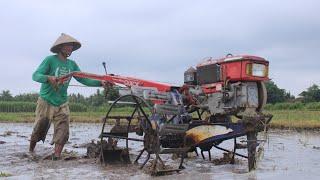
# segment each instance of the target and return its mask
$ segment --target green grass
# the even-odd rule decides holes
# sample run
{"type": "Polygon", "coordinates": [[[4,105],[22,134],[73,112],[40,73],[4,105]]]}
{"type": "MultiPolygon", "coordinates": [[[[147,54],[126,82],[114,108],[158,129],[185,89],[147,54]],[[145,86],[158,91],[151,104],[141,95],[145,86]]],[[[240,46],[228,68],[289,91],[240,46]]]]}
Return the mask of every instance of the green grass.
{"type": "Polygon", "coordinates": [[[271,122],[271,127],[276,128],[281,128],[302,129],[320,129],[320,111],[302,110],[273,110],[271,111],[265,111],[268,113],[272,114],[273,118],[271,122]]]}
{"type": "Polygon", "coordinates": [[[0,177],[8,177],[12,176],[10,173],[0,172],[0,177]]]}
{"type": "MultiPolygon", "coordinates": [[[[270,113],[274,116],[271,122],[271,128],[307,129],[320,129],[320,111],[302,110],[270,110],[265,113],[270,113]]],[[[94,112],[88,111],[90,112],[71,112],[71,116],[70,118],[72,122],[91,122],[98,123],[102,122],[103,116],[104,118],[107,112],[94,112]]],[[[27,113],[0,113],[0,122],[34,122],[34,118],[35,114],[33,113],[27,113]]],[[[128,116],[132,114],[133,108],[118,108],[113,111],[111,115],[120,116],[118,115],[128,116]]]]}
{"type": "Polygon", "coordinates": [[[1,112],[0,115],[0,122],[32,122],[34,121],[35,113],[27,112],[11,113],[7,113],[1,112]]]}
{"type": "MultiPolygon", "coordinates": [[[[73,122],[88,122],[97,123],[102,122],[102,120],[105,116],[107,112],[99,111],[91,111],[87,112],[71,112],[70,116],[70,120],[73,122]]],[[[0,122],[34,122],[35,118],[35,113],[33,112],[22,112],[10,113],[0,112],[0,122]]],[[[109,114],[112,116],[130,116],[135,108],[127,107],[123,107],[121,108],[116,108],[109,114]]],[[[143,109],[148,113],[149,112],[147,109],[143,109]]]]}

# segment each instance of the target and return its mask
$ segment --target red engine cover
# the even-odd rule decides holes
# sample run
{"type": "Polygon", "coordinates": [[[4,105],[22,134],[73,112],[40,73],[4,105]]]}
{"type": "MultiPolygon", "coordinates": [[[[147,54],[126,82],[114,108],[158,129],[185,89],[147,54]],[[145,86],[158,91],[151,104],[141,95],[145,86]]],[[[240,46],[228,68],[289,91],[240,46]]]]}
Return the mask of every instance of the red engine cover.
{"type": "Polygon", "coordinates": [[[260,77],[249,75],[247,74],[246,70],[247,64],[249,64],[256,63],[265,65],[268,69],[269,62],[267,61],[263,58],[255,56],[243,55],[241,56],[231,56],[219,59],[211,59],[211,58],[197,65],[197,68],[202,66],[206,66],[212,64],[219,64],[220,66],[220,76],[221,82],[214,83],[210,84],[202,85],[202,89],[206,94],[211,93],[217,92],[221,90],[221,85],[223,86],[224,82],[226,81],[230,82],[245,81],[264,81],[269,80],[268,76],[264,77],[260,77]]]}

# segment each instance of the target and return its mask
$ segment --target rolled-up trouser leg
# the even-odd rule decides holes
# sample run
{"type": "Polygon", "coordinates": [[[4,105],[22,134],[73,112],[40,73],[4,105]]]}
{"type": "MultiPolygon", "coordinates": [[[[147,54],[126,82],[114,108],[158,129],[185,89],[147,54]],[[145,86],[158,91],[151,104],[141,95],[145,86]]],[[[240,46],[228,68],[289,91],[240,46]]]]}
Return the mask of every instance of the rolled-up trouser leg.
{"type": "Polygon", "coordinates": [[[31,141],[33,142],[37,142],[41,140],[44,142],[48,130],[50,126],[50,106],[47,102],[40,98],[39,98],[37,102],[36,113],[35,121],[32,134],[31,137],[31,141]]]}
{"type": "Polygon", "coordinates": [[[69,114],[70,114],[69,110],[69,106],[66,104],[67,105],[63,105],[58,108],[53,117],[54,129],[53,142],[56,144],[63,145],[68,141],[69,135],[69,114]]]}

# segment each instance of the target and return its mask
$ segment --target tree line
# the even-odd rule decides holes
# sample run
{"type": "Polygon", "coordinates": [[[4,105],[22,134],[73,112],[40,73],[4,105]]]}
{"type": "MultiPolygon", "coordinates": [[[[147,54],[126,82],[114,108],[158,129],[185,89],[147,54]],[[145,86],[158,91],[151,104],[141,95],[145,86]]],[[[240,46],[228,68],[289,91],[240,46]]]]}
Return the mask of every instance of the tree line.
{"type": "MultiPolygon", "coordinates": [[[[103,90],[97,89],[96,93],[87,97],[84,96],[79,93],[75,94],[75,93],[70,94],[68,97],[69,102],[75,104],[82,104],[86,106],[94,106],[94,107],[103,105],[106,101],[112,101],[118,98],[119,96],[118,90],[114,88],[110,88],[108,91],[107,95],[105,95],[105,90],[103,90]]],[[[9,102],[13,101],[14,102],[36,102],[40,94],[36,93],[27,93],[21,94],[14,96],[11,94],[9,90],[3,90],[0,94],[0,101],[4,101],[9,102]]]]}
{"type": "Polygon", "coordinates": [[[284,89],[279,88],[273,81],[270,81],[266,83],[267,95],[267,103],[274,104],[276,103],[293,102],[309,103],[316,102],[320,102],[320,90],[318,85],[314,84],[306,89],[306,90],[302,92],[296,97],[294,96],[284,89]]]}

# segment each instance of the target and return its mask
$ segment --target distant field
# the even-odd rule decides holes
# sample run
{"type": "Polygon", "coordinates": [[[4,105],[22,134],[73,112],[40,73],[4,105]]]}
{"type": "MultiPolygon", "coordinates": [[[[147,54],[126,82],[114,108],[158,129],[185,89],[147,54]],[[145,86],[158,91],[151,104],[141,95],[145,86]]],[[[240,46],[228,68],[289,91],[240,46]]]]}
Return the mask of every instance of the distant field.
{"type": "MultiPolygon", "coordinates": [[[[302,129],[320,129],[320,111],[302,110],[270,110],[266,112],[274,115],[271,125],[272,128],[281,128],[302,129]]],[[[71,122],[93,122],[97,123],[102,122],[102,118],[106,115],[106,112],[71,112],[71,122]]],[[[0,122],[34,122],[34,113],[28,112],[22,112],[18,113],[0,113],[0,122]]],[[[132,109],[124,108],[120,108],[111,115],[129,115],[132,109]]]]}
{"type": "Polygon", "coordinates": [[[267,111],[268,113],[273,114],[273,118],[271,123],[271,127],[278,128],[282,128],[303,129],[320,129],[320,111],[300,110],[273,110],[271,111],[267,111]]]}
{"type": "MultiPolygon", "coordinates": [[[[78,112],[72,112],[71,110],[71,116],[70,118],[72,122],[88,122],[97,123],[102,122],[103,116],[104,118],[107,112],[99,111],[78,112]]],[[[9,112],[11,113],[4,112],[0,112],[0,122],[34,122],[35,117],[35,113],[33,112],[9,112]]],[[[134,109],[130,107],[123,107],[121,108],[115,108],[110,115],[117,116],[115,115],[119,115],[130,116],[134,109]]],[[[144,109],[147,113],[149,111],[145,109],[144,109]]]]}

